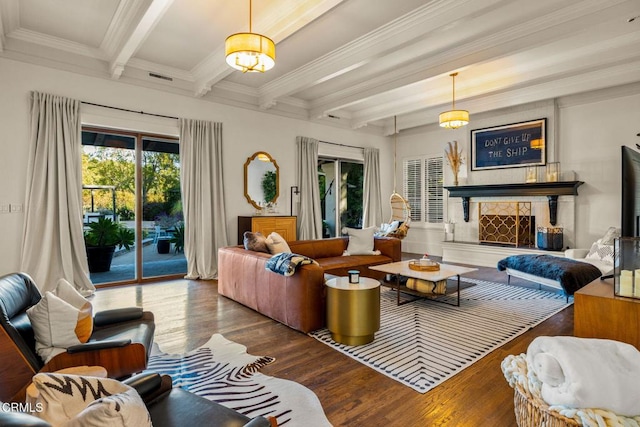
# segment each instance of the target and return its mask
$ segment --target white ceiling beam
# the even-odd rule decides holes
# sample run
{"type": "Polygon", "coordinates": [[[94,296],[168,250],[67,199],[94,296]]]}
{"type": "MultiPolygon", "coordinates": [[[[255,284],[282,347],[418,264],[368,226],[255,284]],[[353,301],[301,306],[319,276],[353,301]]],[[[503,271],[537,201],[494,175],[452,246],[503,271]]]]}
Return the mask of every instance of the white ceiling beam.
{"type": "Polygon", "coordinates": [[[329,80],[365,66],[371,61],[387,52],[393,52],[399,46],[421,37],[440,26],[442,22],[453,20],[455,16],[459,17],[461,9],[467,14],[471,14],[494,3],[500,2],[500,0],[489,0],[484,2],[433,0],[426,4],[399,18],[325,55],[310,62],[299,68],[264,85],[260,89],[261,95],[260,106],[273,105],[280,97],[287,96],[312,86],[329,80]]]}
{"type": "MultiPolygon", "coordinates": [[[[262,17],[258,23],[254,18],[255,27],[253,31],[266,35],[273,40],[276,44],[293,34],[340,3],[345,0],[290,0],[282,7],[269,9],[268,15],[262,17]]],[[[226,65],[224,42],[218,48],[191,70],[196,80],[195,91],[196,96],[204,96],[216,84],[235,71],[226,65]]]]}
{"type": "MultiPolygon", "coordinates": [[[[463,85],[459,85],[456,97],[457,104],[468,110],[467,98],[472,97],[491,87],[495,90],[507,90],[515,85],[509,82],[517,82],[518,88],[571,75],[580,75],[591,70],[600,69],[613,65],[634,62],[640,58],[640,53],[634,56],[628,55],[640,42],[640,31],[600,41],[589,41],[585,39],[586,44],[572,50],[562,49],[563,54],[550,54],[542,58],[538,52],[548,50],[543,47],[535,48],[521,55],[511,56],[475,64],[473,68],[467,71],[463,85]],[[518,64],[518,70],[508,64],[518,64]]],[[[380,94],[371,98],[353,114],[353,127],[358,128],[370,122],[413,111],[427,108],[433,105],[440,105],[443,111],[447,109],[447,104],[451,98],[449,77],[445,84],[423,84],[418,87],[406,87],[380,94]]]]}
{"type": "Polygon", "coordinates": [[[127,63],[143,43],[171,5],[174,0],[153,0],[138,23],[131,36],[127,39],[122,47],[115,54],[113,58],[110,62],[110,72],[112,78],[117,79],[120,77],[127,63]]]}
{"type": "MultiPolygon", "coordinates": [[[[580,74],[519,88],[491,93],[487,93],[465,100],[465,108],[472,112],[470,122],[473,123],[473,115],[504,108],[508,108],[523,104],[546,100],[586,92],[598,90],[620,85],[625,85],[637,82],[637,77],[640,72],[640,59],[632,62],[611,67],[593,70],[580,74]]],[[[398,119],[398,130],[407,129],[437,123],[439,113],[446,109],[447,103],[421,110],[405,115],[398,119]]],[[[390,134],[391,129],[385,129],[385,134],[390,134]]]]}
{"type": "MultiPolygon", "coordinates": [[[[457,70],[499,57],[503,57],[521,51],[526,50],[526,46],[536,46],[554,41],[565,34],[581,30],[591,25],[596,25],[602,18],[598,13],[604,6],[597,2],[584,2],[579,5],[572,5],[561,10],[556,10],[548,15],[543,15],[517,25],[505,25],[503,30],[436,53],[416,62],[393,68],[388,72],[376,77],[349,86],[340,91],[336,91],[314,101],[309,117],[321,117],[333,111],[349,107],[387,92],[439,76],[452,70],[457,70]]],[[[628,1],[623,7],[629,7],[628,1]]]]}

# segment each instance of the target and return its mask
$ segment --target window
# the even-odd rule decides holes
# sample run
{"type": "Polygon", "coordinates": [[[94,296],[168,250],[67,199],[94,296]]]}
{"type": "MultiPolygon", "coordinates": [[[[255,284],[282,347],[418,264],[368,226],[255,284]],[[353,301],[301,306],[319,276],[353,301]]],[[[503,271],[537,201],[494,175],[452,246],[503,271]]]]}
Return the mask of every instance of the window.
{"type": "Polygon", "coordinates": [[[320,157],[318,161],[318,172],[320,191],[324,238],[340,236],[343,227],[356,228],[362,228],[363,204],[363,163],[347,160],[320,157]]]}
{"type": "Polygon", "coordinates": [[[434,223],[443,223],[443,157],[420,157],[418,158],[405,159],[403,162],[403,174],[404,194],[408,201],[411,207],[411,218],[412,222],[434,223]]]}

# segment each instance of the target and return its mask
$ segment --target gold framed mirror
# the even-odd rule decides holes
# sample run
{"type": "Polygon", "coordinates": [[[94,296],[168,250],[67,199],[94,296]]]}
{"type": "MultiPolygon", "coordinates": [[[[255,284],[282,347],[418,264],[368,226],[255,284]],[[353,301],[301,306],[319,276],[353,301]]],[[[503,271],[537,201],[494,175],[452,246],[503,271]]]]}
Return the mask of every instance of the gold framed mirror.
{"type": "Polygon", "coordinates": [[[259,151],[250,156],[244,165],[244,193],[247,200],[251,205],[257,209],[261,209],[267,206],[268,203],[275,203],[279,195],[279,167],[276,161],[267,152],[259,151]]]}

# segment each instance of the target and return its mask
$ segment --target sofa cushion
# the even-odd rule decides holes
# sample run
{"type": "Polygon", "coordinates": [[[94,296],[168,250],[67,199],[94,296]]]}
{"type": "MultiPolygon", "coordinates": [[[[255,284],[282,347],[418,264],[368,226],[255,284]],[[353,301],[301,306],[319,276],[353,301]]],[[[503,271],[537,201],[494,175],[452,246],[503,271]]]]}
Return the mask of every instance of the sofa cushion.
{"type": "Polygon", "coordinates": [[[130,426],[143,427],[152,427],[150,415],[145,405],[137,391],[131,387],[131,389],[109,396],[94,401],[66,424],[65,427],[126,427],[130,426]]]}
{"type": "Polygon", "coordinates": [[[272,232],[266,239],[266,244],[271,254],[286,253],[291,253],[291,250],[288,245],[285,239],[281,235],[276,232],[272,232]]]}
{"type": "Polygon", "coordinates": [[[367,227],[369,228],[358,229],[346,228],[347,233],[349,236],[349,242],[344,255],[379,255],[380,251],[374,251],[374,241],[375,227],[367,227]]]}
{"type": "Polygon", "coordinates": [[[269,249],[266,243],[266,237],[259,232],[246,231],[243,236],[244,236],[243,241],[245,249],[258,252],[270,253],[269,249]]]}

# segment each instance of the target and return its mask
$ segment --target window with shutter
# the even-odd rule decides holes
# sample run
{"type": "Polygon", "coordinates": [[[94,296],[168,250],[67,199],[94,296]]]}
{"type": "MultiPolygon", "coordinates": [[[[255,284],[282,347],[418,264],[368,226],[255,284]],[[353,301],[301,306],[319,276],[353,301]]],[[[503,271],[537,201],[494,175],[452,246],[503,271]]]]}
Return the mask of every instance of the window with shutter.
{"type": "Polygon", "coordinates": [[[404,195],[407,199],[411,207],[411,216],[412,222],[420,222],[432,224],[443,222],[443,157],[420,157],[407,159],[403,160],[403,185],[404,195]]]}

